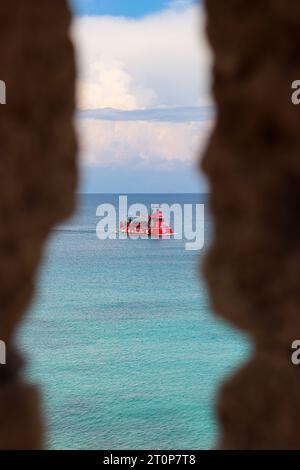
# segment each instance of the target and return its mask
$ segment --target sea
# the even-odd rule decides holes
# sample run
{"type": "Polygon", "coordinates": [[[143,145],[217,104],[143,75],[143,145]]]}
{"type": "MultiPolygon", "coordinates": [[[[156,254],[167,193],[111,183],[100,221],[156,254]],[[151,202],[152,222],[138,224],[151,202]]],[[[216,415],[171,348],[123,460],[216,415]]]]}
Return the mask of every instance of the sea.
{"type": "Polygon", "coordinates": [[[77,209],[74,216],[54,229],[44,250],[43,262],[38,274],[35,298],[19,333],[20,347],[28,361],[26,372],[27,381],[39,385],[42,393],[46,426],[46,446],[51,449],[136,450],[140,449],[173,450],[212,449],[218,441],[218,428],[214,408],[218,387],[234,369],[246,360],[250,349],[247,338],[225,324],[212,311],[209,295],[201,271],[201,264],[213,238],[213,225],[210,218],[207,194],[128,194],[128,204],[180,204],[183,209],[188,205],[204,204],[205,218],[198,230],[203,230],[205,237],[204,248],[196,250],[186,250],[186,239],[166,240],[136,239],[119,240],[118,236],[100,240],[96,233],[98,222],[97,207],[102,204],[112,204],[118,210],[119,195],[113,194],[78,195],[77,209]]]}

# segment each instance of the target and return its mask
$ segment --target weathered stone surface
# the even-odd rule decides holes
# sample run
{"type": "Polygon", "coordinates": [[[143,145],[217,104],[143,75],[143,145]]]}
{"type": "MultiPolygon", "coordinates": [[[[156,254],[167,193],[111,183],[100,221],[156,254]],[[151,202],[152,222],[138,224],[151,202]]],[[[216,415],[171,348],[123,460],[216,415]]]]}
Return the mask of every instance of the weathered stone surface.
{"type": "Polygon", "coordinates": [[[300,448],[300,405],[297,394],[299,371],[290,365],[291,341],[300,338],[300,142],[299,134],[300,108],[291,103],[291,83],[300,77],[300,3],[294,0],[288,4],[283,0],[255,0],[248,2],[241,0],[206,0],[208,15],[208,35],[215,55],[213,91],[217,106],[217,123],[202,165],[211,183],[211,208],[215,221],[215,240],[206,261],[205,270],[216,313],[251,335],[257,347],[252,361],[224,386],[220,399],[220,416],[222,431],[222,447],[241,448],[300,448]],[[262,355],[266,349],[269,355],[262,355]]]}
{"type": "Polygon", "coordinates": [[[220,447],[227,449],[263,449],[299,449],[299,434],[300,398],[299,392],[300,386],[300,375],[298,369],[290,363],[289,351],[276,351],[272,350],[260,352],[253,357],[246,366],[236,373],[222,388],[219,400],[218,409],[222,427],[222,435],[220,441],[220,447]]]}
{"type": "MultiPolygon", "coordinates": [[[[6,82],[8,104],[0,106],[0,316],[0,338],[7,342],[9,350],[13,351],[12,343],[16,327],[31,299],[36,270],[40,261],[43,244],[52,226],[70,214],[74,206],[74,193],[76,185],[76,144],[72,121],[74,109],[74,83],[75,71],[73,49],[69,37],[70,14],[66,0],[12,0],[0,3],[0,79],[6,82]]],[[[38,414],[37,394],[35,390],[19,383],[18,375],[19,361],[13,360],[15,353],[11,352],[8,357],[8,365],[0,367],[0,448],[38,448],[41,444],[41,427],[38,414]]]]}

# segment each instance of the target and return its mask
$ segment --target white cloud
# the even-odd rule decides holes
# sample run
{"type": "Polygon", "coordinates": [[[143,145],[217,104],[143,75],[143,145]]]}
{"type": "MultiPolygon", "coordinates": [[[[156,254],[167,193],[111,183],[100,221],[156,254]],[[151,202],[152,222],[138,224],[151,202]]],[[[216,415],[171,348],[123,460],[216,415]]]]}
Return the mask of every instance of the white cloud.
{"type": "Polygon", "coordinates": [[[211,105],[208,92],[209,84],[210,53],[204,34],[205,19],[203,10],[198,6],[191,6],[189,1],[183,0],[171,1],[169,10],[137,20],[111,17],[79,17],[74,20],[73,33],[78,53],[79,74],[78,93],[78,107],[82,111],[77,122],[81,145],[82,164],[89,167],[130,168],[135,169],[148,167],[162,169],[171,168],[173,164],[183,164],[192,167],[206,143],[212,124],[212,115],[203,105],[211,105]]]}
{"type": "Polygon", "coordinates": [[[210,54],[204,34],[205,19],[203,10],[197,6],[188,6],[189,2],[178,0],[172,3],[168,10],[140,19],[119,18],[106,16],[102,17],[76,17],[73,26],[73,35],[77,48],[80,77],[78,87],[78,104],[81,109],[110,107],[126,110],[159,106],[188,106],[206,103],[209,99],[208,95],[210,54]]]}
{"type": "Polygon", "coordinates": [[[116,62],[106,63],[98,61],[93,63],[88,66],[88,78],[79,80],[78,85],[78,104],[80,109],[88,109],[111,108],[129,110],[136,109],[151,103],[155,97],[154,93],[150,90],[136,90],[136,92],[132,91],[133,83],[132,77],[124,70],[122,63],[116,62]]]}
{"type": "Polygon", "coordinates": [[[126,165],[135,168],[140,165],[147,165],[164,168],[173,163],[179,162],[193,165],[199,155],[199,151],[205,147],[208,135],[212,126],[212,121],[184,123],[170,123],[139,121],[116,121],[87,120],[79,120],[79,132],[81,139],[81,152],[83,156],[83,163],[90,166],[95,165],[115,167],[126,165]]]}

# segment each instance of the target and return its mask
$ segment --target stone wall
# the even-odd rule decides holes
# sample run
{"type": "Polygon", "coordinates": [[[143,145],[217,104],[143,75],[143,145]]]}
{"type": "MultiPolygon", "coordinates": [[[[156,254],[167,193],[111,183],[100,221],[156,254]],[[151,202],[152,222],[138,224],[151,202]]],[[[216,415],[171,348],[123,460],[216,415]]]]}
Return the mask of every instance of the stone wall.
{"type": "Polygon", "coordinates": [[[21,376],[23,362],[16,349],[14,338],[17,326],[28,306],[33,293],[33,287],[37,268],[41,259],[42,249],[46,238],[52,226],[70,214],[74,206],[74,193],[76,185],[76,144],[72,122],[74,107],[74,82],[75,72],[73,48],[69,38],[70,13],[65,0],[11,0],[0,3],[0,79],[6,82],[6,104],[0,106],[0,322],[0,336],[7,344],[7,365],[0,368],[0,449],[29,449],[42,447],[42,428],[39,405],[39,395],[36,388],[25,384],[21,376]]]}
{"type": "Polygon", "coordinates": [[[242,0],[206,0],[208,16],[208,35],[215,56],[213,91],[217,106],[217,123],[202,165],[209,178],[212,190],[210,203],[215,223],[214,242],[206,261],[205,272],[209,285],[215,311],[232,324],[250,335],[254,344],[254,353],[249,362],[224,385],[219,396],[218,411],[221,426],[220,447],[237,449],[300,448],[300,370],[291,364],[291,342],[300,338],[300,151],[299,125],[300,109],[291,103],[291,83],[300,77],[300,3],[295,0],[253,0],[249,2],[242,0]]]}

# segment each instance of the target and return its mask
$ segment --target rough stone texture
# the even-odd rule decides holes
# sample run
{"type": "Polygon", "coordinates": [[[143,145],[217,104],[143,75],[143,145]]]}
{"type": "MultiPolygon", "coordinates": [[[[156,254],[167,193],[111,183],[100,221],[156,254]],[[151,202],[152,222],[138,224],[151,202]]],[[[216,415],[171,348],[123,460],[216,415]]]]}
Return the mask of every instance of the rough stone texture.
{"type": "Polygon", "coordinates": [[[0,366],[0,449],[29,449],[42,447],[42,427],[39,415],[38,393],[35,389],[22,383],[19,374],[22,364],[14,348],[14,335],[17,325],[29,304],[33,291],[34,278],[40,261],[43,244],[52,226],[71,213],[74,205],[74,193],[76,185],[76,166],[75,162],[76,144],[72,122],[74,107],[74,84],[75,70],[72,44],[69,38],[70,13],[65,0],[12,0],[0,3],[0,79],[7,83],[7,104],[0,106],[0,313],[0,338],[8,343],[8,366],[0,366]]]}
{"type": "Polygon", "coordinates": [[[259,448],[300,448],[300,370],[291,365],[291,341],[300,338],[300,149],[299,126],[300,108],[291,103],[291,83],[300,77],[300,1],[294,0],[253,0],[249,2],[241,0],[206,0],[208,16],[208,35],[215,55],[213,92],[217,105],[217,122],[203,164],[212,186],[211,208],[215,221],[215,238],[206,261],[205,270],[216,312],[233,324],[251,335],[256,346],[252,359],[224,385],[219,398],[219,412],[222,433],[220,444],[222,448],[254,449],[259,448]]]}

